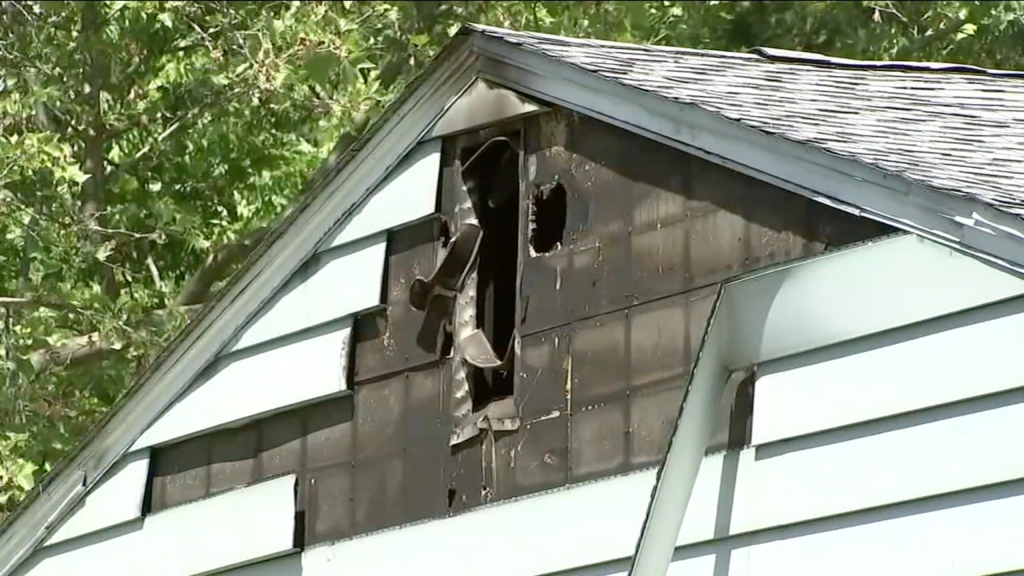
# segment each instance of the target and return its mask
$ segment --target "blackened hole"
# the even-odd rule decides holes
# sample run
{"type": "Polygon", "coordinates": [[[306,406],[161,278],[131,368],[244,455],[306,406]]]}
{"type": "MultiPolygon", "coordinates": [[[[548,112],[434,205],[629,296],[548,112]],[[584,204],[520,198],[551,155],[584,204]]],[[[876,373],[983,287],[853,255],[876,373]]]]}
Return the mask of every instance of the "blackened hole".
{"type": "Polygon", "coordinates": [[[449,330],[444,330],[442,334],[442,338],[440,346],[439,357],[442,358],[448,358],[451,356],[453,345],[453,333],[449,330]]]}
{"type": "Polygon", "coordinates": [[[451,240],[451,226],[447,218],[442,218],[440,222],[440,228],[439,232],[440,242],[440,247],[443,249],[447,247],[451,240]]]}
{"type": "Polygon", "coordinates": [[[305,548],[306,538],[305,528],[306,524],[305,495],[299,487],[301,483],[305,481],[304,475],[297,481],[293,491],[295,506],[293,536],[293,546],[300,549],[305,548]]]}
{"type": "Polygon", "coordinates": [[[448,509],[451,509],[455,501],[457,494],[456,488],[450,487],[447,491],[447,505],[448,509]]]}
{"type": "Polygon", "coordinates": [[[558,249],[562,243],[566,225],[567,213],[567,193],[565,187],[560,183],[537,188],[532,196],[530,215],[530,246],[536,254],[546,254],[558,249]]]}
{"type": "MultiPolygon", "coordinates": [[[[477,325],[485,334],[498,357],[503,359],[511,347],[516,325],[517,276],[519,251],[519,152],[512,142],[520,140],[518,133],[491,139],[480,147],[462,149],[459,156],[464,165],[462,178],[483,231],[477,264],[477,325]]],[[[470,374],[470,386],[474,407],[479,408],[496,399],[513,394],[514,379],[511,373],[493,369],[473,370],[470,374]]]]}

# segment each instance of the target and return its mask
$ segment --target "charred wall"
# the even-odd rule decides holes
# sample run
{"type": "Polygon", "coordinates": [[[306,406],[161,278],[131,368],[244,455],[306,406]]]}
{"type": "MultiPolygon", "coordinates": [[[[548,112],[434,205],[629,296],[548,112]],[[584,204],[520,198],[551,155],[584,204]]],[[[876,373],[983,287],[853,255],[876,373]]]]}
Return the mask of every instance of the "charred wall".
{"type": "Polygon", "coordinates": [[[531,118],[526,130],[526,190],[531,199],[521,207],[530,221],[543,221],[537,199],[556,186],[564,190],[566,216],[557,247],[541,255],[535,250],[523,254],[521,293],[524,311],[520,333],[531,334],[587,317],[592,317],[715,283],[735,275],[796,258],[818,254],[828,248],[857,242],[891,232],[884,225],[850,215],[707,161],[589,118],[562,112],[531,118]]]}
{"type": "MultiPolygon", "coordinates": [[[[154,511],[276,474],[299,472],[300,546],[460,512],[487,503],[657,465],[663,457],[716,293],[723,280],[746,272],[889,233],[885,226],[849,215],[663,145],[585,117],[558,110],[523,121],[450,137],[444,143],[437,215],[389,231],[384,304],[355,318],[350,362],[353,397],[288,412],[234,431],[216,433],[156,451],[150,503],[154,511]],[[491,364],[466,370],[460,343],[468,326],[490,343],[491,364]]],[[[724,413],[713,448],[742,446],[748,433],[750,386],[740,386],[735,404],[724,413]]]]}

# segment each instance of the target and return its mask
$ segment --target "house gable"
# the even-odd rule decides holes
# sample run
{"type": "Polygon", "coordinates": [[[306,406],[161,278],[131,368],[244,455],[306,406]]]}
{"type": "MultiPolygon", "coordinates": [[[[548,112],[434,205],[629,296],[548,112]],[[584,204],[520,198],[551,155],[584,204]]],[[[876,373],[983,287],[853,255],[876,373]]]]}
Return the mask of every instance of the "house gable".
{"type": "MultiPolygon", "coordinates": [[[[346,224],[325,235],[304,235],[308,256],[223,343],[220,357],[188,383],[190,387],[133,445],[128,455],[152,460],[143,520],[118,519],[116,530],[170,518],[273,488],[276,503],[291,485],[290,503],[254,520],[282,528],[252,549],[228,551],[201,566],[176,567],[168,573],[211,572],[323,542],[302,554],[301,571],[307,576],[328,568],[338,555],[369,561],[426,530],[446,543],[485,518],[496,528],[556,507],[565,517],[523,537],[531,543],[557,539],[580,523],[600,531],[628,508],[632,514],[598,551],[578,551],[528,568],[536,574],[615,558],[638,532],[656,465],[661,462],[722,282],[777,264],[796,261],[892,232],[892,228],[776,187],[764,173],[722,167],[631,126],[628,130],[549,104],[542,106],[478,82],[465,95],[496,94],[511,117],[459,113],[418,131],[424,137],[384,179],[363,202],[317,218],[320,225],[342,218],[346,224]],[[451,310],[454,332],[472,314],[497,359],[512,358],[511,377],[492,367],[459,375],[457,360],[478,349],[447,339],[428,311],[410,307],[410,286],[433,273],[462,227],[476,217],[484,228],[478,264],[469,276],[470,299],[451,310]],[[505,209],[472,209],[474,188],[484,181],[487,195],[500,188],[515,198],[505,209]],[[400,530],[349,541],[352,536],[440,517],[418,531],[400,530]],[[528,494],[533,500],[507,503],[528,494]]],[[[752,409],[711,409],[715,428],[725,431],[710,449],[741,448],[751,438],[731,431],[749,428],[752,409]]],[[[55,536],[23,568],[73,565],[88,537],[61,543],[55,536]]],[[[497,553],[509,543],[487,536],[475,544],[481,562],[497,553]]],[[[711,454],[699,468],[703,471],[722,470],[722,454],[711,454]]],[[[447,554],[443,545],[424,563],[442,569],[447,554]]],[[[485,76],[500,82],[493,59],[482,64],[485,76]]],[[[140,535],[118,541],[134,549],[140,535]]],[[[736,397],[751,390],[737,382],[736,397]]]]}
{"type": "MultiPolygon", "coordinates": [[[[360,257],[347,247],[382,245],[379,262],[361,262],[348,277],[331,277],[317,290],[289,300],[299,284],[291,281],[185,395],[139,438],[129,455],[148,451],[152,460],[142,515],[154,519],[251,489],[289,474],[296,475],[296,517],[283,520],[295,531],[292,546],[303,548],[419,521],[446,518],[486,505],[588,482],[603,481],[602,491],[636,500],[634,515],[643,511],[654,467],[660,462],[716,292],[707,288],[728,277],[890,233],[887,227],[824,206],[578,114],[557,110],[443,138],[438,156],[433,141],[422,143],[386,182],[349,221],[367,229],[347,243],[328,240],[312,260],[341,250],[340,259],[360,257]],[[459,376],[440,333],[424,334],[430,314],[410,307],[410,289],[416,278],[431,277],[468,207],[475,176],[495,190],[512,189],[511,210],[499,220],[482,216],[484,234],[505,234],[512,250],[484,243],[473,276],[477,300],[492,299],[477,319],[490,338],[503,313],[514,322],[514,369],[503,393],[494,375],[459,376]],[[510,395],[519,426],[503,432],[462,434],[457,405],[459,385],[465,385],[476,412],[510,395]],[[390,229],[372,230],[359,220],[380,197],[435,208],[428,214],[389,215],[390,229]],[[512,151],[521,172],[500,172],[501,155],[478,151],[494,141],[512,151]],[[345,285],[354,281],[366,299],[347,306],[345,285]],[[245,341],[263,322],[265,340],[245,341]],[[549,199],[561,187],[563,208],[549,199]],[[271,323],[280,306],[284,322],[271,323]],[[617,476],[643,470],[643,476],[617,476]]],[[[562,497],[565,506],[577,506],[578,496],[562,497]]]]}

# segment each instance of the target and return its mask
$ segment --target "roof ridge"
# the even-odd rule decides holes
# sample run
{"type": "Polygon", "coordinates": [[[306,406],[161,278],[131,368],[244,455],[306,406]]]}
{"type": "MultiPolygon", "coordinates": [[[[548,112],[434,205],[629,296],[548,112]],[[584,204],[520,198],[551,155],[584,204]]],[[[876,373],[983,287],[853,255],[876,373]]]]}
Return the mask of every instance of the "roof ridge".
{"type": "Polygon", "coordinates": [[[672,52],[696,55],[732,58],[744,60],[763,60],[762,56],[743,52],[730,51],[663,45],[636,43],[607,40],[592,38],[584,38],[537,32],[516,30],[475,23],[468,23],[463,26],[459,33],[475,32],[498,38],[511,43],[518,43],[516,37],[553,40],[558,42],[605,47],[635,49],[640,48],[663,52],[672,52]]]}
{"type": "Polygon", "coordinates": [[[744,60],[755,60],[771,62],[846,69],[894,71],[931,72],[942,74],[966,74],[988,76],[998,78],[1024,78],[1024,71],[985,68],[967,64],[941,62],[915,61],[862,60],[831,56],[819,53],[768,47],[754,47],[745,52],[729,51],[624,42],[568,36],[503,28],[477,23],[466,23],[459,33],[479,33],[494,37],[513,44],[519,44],[521,39],[549,40],[561,43],[599,47],[652,50],[664,53],[673,53],[744,60]]]}
{"type": "Polygon", "coordinates": [[[898,70],[920,72],[952,73],[984,75],[999,77],[1024,78],[1024,71],[1012,70],[990,69],[967,64],[923,61],[895,61],[851,59],[810,52],[767,47],[753,47],[749,52],[769,61],[852,69],[879,70],[898,70]]]}

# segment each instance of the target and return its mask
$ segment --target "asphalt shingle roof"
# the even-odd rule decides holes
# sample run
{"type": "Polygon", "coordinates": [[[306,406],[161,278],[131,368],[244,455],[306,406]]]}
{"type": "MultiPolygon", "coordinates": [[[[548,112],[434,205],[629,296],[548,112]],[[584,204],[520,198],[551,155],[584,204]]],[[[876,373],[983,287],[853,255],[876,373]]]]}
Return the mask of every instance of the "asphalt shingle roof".
{"type": "Polygon", "coordinates": [[[1024,216],[1024,72],[994,71],[948,64],[862,62],[781,50],[755,49],[752,54],[721,52],[586,40],[476,26],[474,30],[609,79],[677,102],[694,105],[763,132],[822,149],[948,193],[971,197],[1017,216],[1024,216]]]}

